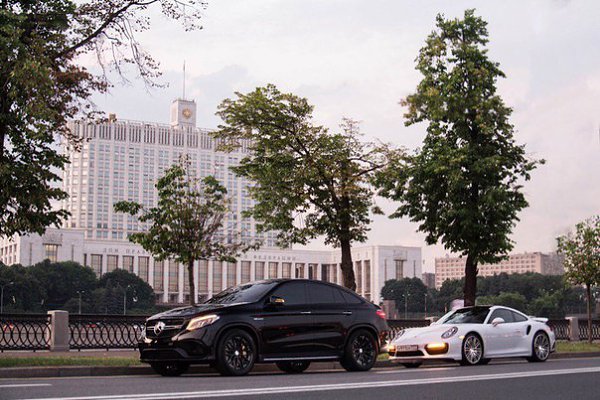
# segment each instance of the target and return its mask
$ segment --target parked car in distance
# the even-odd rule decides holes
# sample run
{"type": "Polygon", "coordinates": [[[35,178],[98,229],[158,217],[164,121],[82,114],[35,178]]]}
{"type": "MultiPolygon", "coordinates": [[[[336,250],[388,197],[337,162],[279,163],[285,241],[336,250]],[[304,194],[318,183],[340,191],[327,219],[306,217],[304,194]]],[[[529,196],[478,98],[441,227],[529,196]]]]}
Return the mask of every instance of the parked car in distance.
{"type": "Polygon", "coordinates": [[[149,363],[156,372],[165,376],[176,376],[185,372],[191,364],[213,364],[222,375],[246,375],[256,363],[274,363],[285,373],[300,373],[307,369],[311,361],[338,360],[347,371],[365,371],[372,368],[387,336],[389,329],[382,310],[350,290],[334,284],[319,281],[299,279],[273,279],[243,284],[229,288],[201,304],[175,309],[152,316],[147,320],[143,337],[139,345],[141,362],[149,363]]]}
{"type": "Polygon", "coordinates": [[[544,362],[555,349],[556,342],[554,332],[546,323],[548,319],[531,317],[511,308],[500,306],[475,306],[461,308],[450,312],[428,327],[407,329],[400,331],[387,347],[390,360],[400,363],[409,368],[419,367],[423,361],[438,359],[459,362],[463,365],[487,364],[492,358],[523,357],[532,362],[544,362]]]}

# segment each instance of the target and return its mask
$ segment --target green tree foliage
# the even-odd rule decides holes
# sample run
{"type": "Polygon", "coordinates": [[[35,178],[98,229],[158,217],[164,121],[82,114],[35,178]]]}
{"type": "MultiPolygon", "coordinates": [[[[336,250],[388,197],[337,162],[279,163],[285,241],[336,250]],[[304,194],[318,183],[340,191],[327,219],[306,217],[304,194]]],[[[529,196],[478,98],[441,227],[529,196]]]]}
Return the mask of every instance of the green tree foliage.
{"type": "Polygon", "coordinates": [[[195,28],[204,4],[195,0],[94,0],[84,1],[56,0],[41,1],[21,0],[2,0],[0,4],[0,57],[2,64],[0,71],[0,189],[0,237],[31,232],[42,233],[48,225],[58,225],[67,214],[65,210],[52,210],[51,202],[63,199],[68,195],[55,185],[60,179],[58,174],[68,160],[56,151],[55,139],[62,134],[76,149],[80,142],[67,130],[67,121],[74,117],[97,117],[89,97],[95,92],[104,92],[109,87],[105,73],[115,72],[124,79],[127,65],[134,66],[141,77],[150,86],[159,75],[158,65],[135,38],[139,33],[149,28],[148,12],[155,6],[161,8],[165,16],[181,21],[188,30],[195,28]],[[97,77],[77,62],[80,55],[94,52],[104,73],[97,77]]]}
{"type": "Polygon", "coordinates": [[[144,310],[153,309],[155,302],[155,296],[151,286],[136,275],[122,269],[118,269],[103,275],[98,281],[98,286],[101,288],[113,287],[118,292],[119,300],[122,309],[123,296],[126,295],[127,309],[140,309],[144,310]]]}
{"type": "Polygon", "coordinates": [[[522,191],[522,181],[530,179],[530,173],[539,162],[527,159],[524,146],[516,144],[513,135],[514,129],[509,120],[512,111],[497,93],[497,80],[505,76],[497,63],[490,60],[487,53],[488,34],[485,21],[475,15],[474,10],[466,10],[463,19],[446,19],[439,14],[436,21],[437,29],[430,34],[416,59],[417,69],[424,75],[415,92],[401,102],[409,109],[405,115],[407,125],[427,122],[427,133],[422,148],[406,160],[406,167],[398,168],[391,166],[380,174],[378,181],[381,187],[380,195],[402,202],[392,217],[408,216],[410,220],[419,223],[419,231],[425,232],[427,244],[442,243],[447,249],[466,255],[464,298],[466,306],[475,304],[477,265],[482,262],[497,262],[514,247],[509,237],[517,219],[517,213],[528,205],[522,191]]]}
{"type": "MultiPolygon", "coordinates": [[[[352,265],[351,242],[363,242],[369,229],[370,220],[369,211],[380,212],[373,202],[373,191],[370,181],[374,171],[382,167],[384,159],[382,149],[360,140],[357,123],[346,118],[341,125],[341,133],[330,134],[327,129],[314,123],[312,115],[314,107],[305,99],[289,93],[282,93],[273,85],[267,85],[247,94],[236,93],[237,99],[225,99],[219,107],[218,114],[224,122],[215,136],[225,141],[223,149],[230,150],[240,146],[242,140],[247,140],[250,152],[233,171],[257,184],[250,188],[250,193],[257,203],[248,213],[259,222],[258,228],[263,231],[277,230],[279,246],[287,246],[294,243],[304,244],[323,234],[326,243],[341,248],[341,267],[344,285],[354,290],[356,286],[352,265]]],[[[389,153],[394,154],[394,150],[388,149],[389,153]]]]}
{"type": "Polygon", "coordinates": [[[96,275],[90,268],[84,267],[75,262],[68,261],[55,263],[46,260],[42,262],[26,268],[25,269],[27,276],[33,276],[38,280],[45,291],[45,296],[44,307],[47,309],[58,309],[64,305],[69,299],[78,297],[77,291],[84,291],[90,294],[96,287],[96,275]]]}
{"type": "Polygon", "coordinates": [[[45,289],[36,277],[31,274],[27,273],[27,268],[17,264],[8,267],[0,262],[0,285],[5,285],[4,294],[4,312],[20,312],[25,310],[35,312],[42,311],[46,294],[45,289]],[[13,285],[7,285],[12,281],[13,285]]]}
{"type": "Polygon", "coordinates": [[[182,158],[178,163],[169,168],[156,184],[158,195],[158,205],[147,209],[139,203],[127,201],[118,202],[114,206],[115,211],[137,216],[140,222],[151,224],[148,231],[134,233],[129,236],[129,240],[140,245],[158,260],[170,258],[187,266],[189,274],[190,302],[193,306],[197,302],[193,295],[195,290],[193,267],[195,261],[213,259],[224,261],[235,262],[235,257],[241,253],[255,247],[254,243],[243,242],[232,232],[224,232],[223,221],[228,209],[227,190],[212,175],[201,179],[196,177],[187,158],[182,158]]]}
{"type": "MultiPolygon", "coordinates": [[[[592,332],[592,287],[595,285],[600,285],[600,216],[595,216],[585,221],[577,224],[575,231],[563,236],[557,237],[558,245],[558,252],[564,255],[565,277],[571,284],[578,285],[584,285],[586,294],[587,304],[588,326],[588,332],[592,332]]],[[[588,342],[593,342],[591,333],[588,337],[588,342]]]]}
{"type": "Polygon", "coordinates": [[[425,313],[425,301],[427,301],[428,307],[433,308],[435,302],[424,283],[419,278],[406,278],[398,280],[390,280],[386,281],[380,295],[386,300],[395,300],[396,306],[401,315],[404,311],[411,313],[425,313]],[[424,298],[428,296],[427,300],[424,298]]]}
{"type": "Polygon", "coordinates": [[[502,292],[497,295],[493,296],[482,296],[477,298],[477,303],[481,305],[500,305],[513,308],[526,313],[527,307],[527,299],[522,294],[513,292],[502,292]]]}

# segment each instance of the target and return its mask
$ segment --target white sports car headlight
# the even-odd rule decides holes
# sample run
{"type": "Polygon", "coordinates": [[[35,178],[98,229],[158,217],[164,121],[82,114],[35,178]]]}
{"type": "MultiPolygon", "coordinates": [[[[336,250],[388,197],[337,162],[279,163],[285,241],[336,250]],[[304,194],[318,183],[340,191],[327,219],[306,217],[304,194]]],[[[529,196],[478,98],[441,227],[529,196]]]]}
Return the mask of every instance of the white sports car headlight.
{"type": "Polygon", "coordinates": [[[458,328],[457,327],[453,327],[442,333],[441,338],[446,339],[447,339],[453,336],[458,332],[458,328]]]}
{"type": "Polygon", "coordinates": [[[219,316],[215,314],[209,314],[211,315],[206,315],[194,318],[191,320],[186,328],[186,330],[190,331],[204,327],[212,324],[218,320],[219,316]]]}

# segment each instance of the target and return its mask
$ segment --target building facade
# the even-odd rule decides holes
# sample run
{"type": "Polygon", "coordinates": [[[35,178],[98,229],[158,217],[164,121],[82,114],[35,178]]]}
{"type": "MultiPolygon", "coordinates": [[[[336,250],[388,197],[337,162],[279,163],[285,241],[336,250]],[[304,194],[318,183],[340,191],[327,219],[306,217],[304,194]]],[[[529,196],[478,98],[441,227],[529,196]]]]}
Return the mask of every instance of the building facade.
{"type": "MultiPolygon", "coordinates": [[[[63,188],[70,195],[61,206],[71,214],[61,229],[48,229],[44,235],[30,235],[0,240],[0,260],[6,264],[32,265],[45,259],[53,261],[75,261],[93,269],[98,276],[119,268],[135,273],[152,286],[160,303],[180,303],[189,301],[188,270],[172,260],[158,261],[139,246],[127,241],[130,234],[145,230],[149,227],[128,214],[114,212],[113,204],[122,200],[135,201],[149,208],[157,203],[156,181],[182,156],[187,156],[192,168],[199,177],[214,176],[227,188],[230,205],[221,234],[225,237],[232,235],[250,241],[260,241],[264,244],[259,251],[250,252],[240,257],[237,263],[226,263],[210,260],[197,262],[193,271],[198,299],[209,297],[231,285],[268,278],[309,278],[341,283],[340,250],[321,251],[282,249],[276,247],[276,232],[257,232],[255,220],[244,217],[242,213],[255,205],[247,190],[252,183],[235,175],[231,170],[248,152],[247,142],[234,152],[226,153],[217,150],[218,142],[209,135],[209,130],[196,128],[196,105],[194,101],[178,99],[171,104],[170,124],[117,120],[113,114],[103,123],[70,123],[70,130],[83,139],[79,152],[64,143],[63,150],[70,159],[63,176],[63,188]]],[[[392,246],[362,246],[353,248],[352,253],[359,294],[376,303],[380,302],[380,291],[386,280],[407,277],[421,277],[421,249],[414,247],[392,246]]]]}
{"type": "MultiPolygon", "coordinates": [[[[502,273],[519,273],[534,272],[549,275],[560,275],[564,273],[562,257],[556,253],[548,253],[534,252],[532,253],[521,253],[509,255],[508,258],[497,263],[491,264],[482,264],[478,265],[478,276],[491,276],[502,273]]],[[[435,287],[440,288],[445,280],[462,279],[465,275],[464,271],[466,262],[466,258],[460,257],[447,257],[435,259],[435,287]]]]}
{"type": "MultiPolygon", "coordinates": [[[[13,264],[32,265],[47,259],[51,261],[74,261],[91,268],[98,276],[120,268],[135,274],[154,288],[158,303],[175,304],[189,302],[188,272],[187,267],[172,260],[158,261],[138,245],[123,240],[85,239],[85,231],[81,229],[50,229],[43,235],[33,234],[0,241],[0,261],[8,265],[13,264]]],[[[302,278],[315,279],[342,284],[341,264],[341,254],[338,249],[319,251],[269,248],[249,252],[239,257],[236,263],[208,260],[196,262],[194,266],[195,296],[200,300],[207,298],[230,286],[251,281],[274,278],[302,278]]],[[[377,304],[381,301],[380,292],[386,280],[408,277],[419,277],[421,273],[421,249],[417,247],[389,246],[360,246],[352,248],[352,254],[358,294],[377,304]]]]}

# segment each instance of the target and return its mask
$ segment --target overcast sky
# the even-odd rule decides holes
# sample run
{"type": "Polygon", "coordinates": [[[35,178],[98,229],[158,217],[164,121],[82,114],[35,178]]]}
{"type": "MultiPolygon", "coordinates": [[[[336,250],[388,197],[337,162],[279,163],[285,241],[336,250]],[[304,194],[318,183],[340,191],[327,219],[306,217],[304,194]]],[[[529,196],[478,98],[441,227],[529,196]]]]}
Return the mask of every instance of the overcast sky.
{"type": "MultiPolygon", "coordinates": [[[[182,65],[185,59],[187,67],[187,98],[195,99],[198,105],[198,127],[215,128],[220,120],[213,114],[221,100],[232,96],[234,91],[248,92],[257,86],[274,83],[281,89],[306,97],[314,104],[316,121],[335,130],[344,115],[362,121],[361,128],[368,139],[377,139],[414,149],[423,141],[426,125],[404,127],[403,109],[397,102],[413,91],[421,77],[414,67],[414,60],[426,37],[433,29],[437,12],[452,17],[462,16],[465,9],[472,8],[489,23],[489,56],[500,64],[507,77],[499,83],[500,94],[514,110],[512,118],[517,142],[526,144],[531,157],[547,159],[547,163],[536,170],[524,189],[530,206],[522,212],[514,230],[515,252],[551,251],[555,249],[555,238],[580,221],[600,212],[600,1],[461,1],[235,0],[209,1],[201,31],[190,32],[158,15],[152,18],[152,28],[141,37],[145,46],[161,64],[167,88],[147,92],[142,83],[133,79],[130,85],[114,87],[109,94],[95,97],[100,110],[117,113],[118,118],[168,123],[169,105],[173,99],[182,95],[182,65]]],[[[416,225],[406,220],[390,220],[385,217],[375,217],[368,244],[389,244],[422,246],[426,270],[433,271],[434,259],[448,253],[440,246],[425,246],[422,234],[416,232],[416,225]]],[[[386,211],[394,208],[389,202],[379,201],[386,211]]],[[[318,240],[310,248],[324,248],[318,240]]]]}

